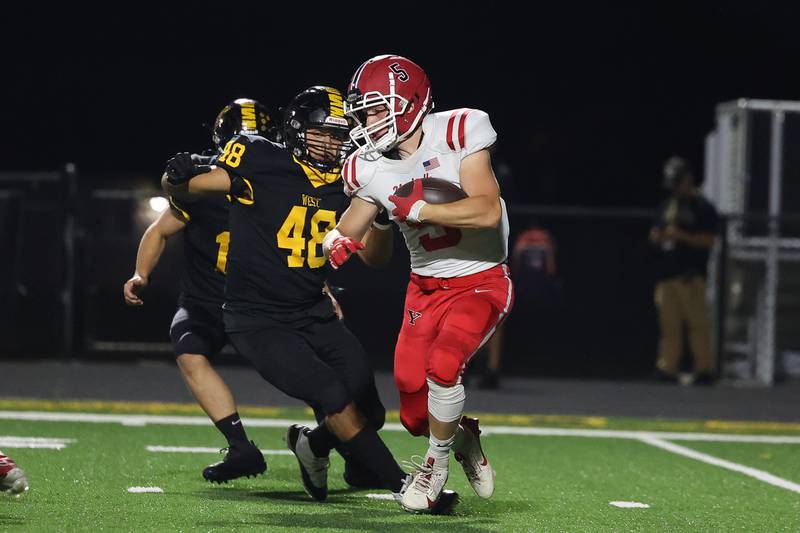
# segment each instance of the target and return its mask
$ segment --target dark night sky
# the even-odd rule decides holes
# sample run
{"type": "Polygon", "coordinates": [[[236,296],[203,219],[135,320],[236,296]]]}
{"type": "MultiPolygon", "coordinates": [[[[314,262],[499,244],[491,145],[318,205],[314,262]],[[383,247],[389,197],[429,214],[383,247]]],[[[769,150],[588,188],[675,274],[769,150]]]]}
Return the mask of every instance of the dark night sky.
{"type": "Polygon", "coordinates": [[[463,7],[424,10],[399,2],[393,16],[352,17],[359,4],[335,4],[335,8],[303,6],[301,13],[278,12],[270,2],[260,2],[260,10],[231,3],[221,10],[194,6],[190,12],[162,11],[120,4],[104,12],[27,13],[3,17],[16,29],[3,33],[4,148],[3,170],[49,169],[76,161],[86,183],[109,185],[147,175],[154,185],[166,159],[176,151],[207,148],[209,136],[202,128],[231,98],[250,96],[276,106],[285,104],[292,95],[313,84],[345,85],[353,71],[365,58],[387,51],[409,56],[429,72],[438,110],[470,106],[488,111],[500,136],[498,157],[512,166],[517,202],[598,205],[647,205],[656,202],[661,162],[674,152],[686,154],[700,166],[704,136],[713,126],[714,104],[738,97],[800,99],[800,79],[795,62],[800,46],[796,28],[798,9],[777,2],[767,9],[764,2],[719,2],[719,6],[697,2],[680,8],[673,2],[642,2],[638,5],[588,8],[580,3],[532,4],[533,16],[493,1],[484,13],[463,7]]]}

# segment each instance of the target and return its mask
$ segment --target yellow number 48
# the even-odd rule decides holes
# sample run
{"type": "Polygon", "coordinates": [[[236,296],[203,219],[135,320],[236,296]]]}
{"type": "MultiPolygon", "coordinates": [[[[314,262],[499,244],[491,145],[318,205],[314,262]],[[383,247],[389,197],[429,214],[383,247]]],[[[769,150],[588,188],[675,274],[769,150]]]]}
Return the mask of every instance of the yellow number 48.
{"type": "Polygon", "coordinates": [[[238,167],[241,162],[241,158],[246,150],[246,146],[240,143],[236,143],[232,140],[229,140],[225,146],[223,152],[219,159],[219,162],[224,163],[233,168],[238,167]]]}
{"type": "Polygon", "coordinates": [[[321,244],[326,234],[336,226],[336,213],[330,210],[318,209],[311,218],[309,236],[305,237],[304,232],[308,208],[303,206],[294,206],[278,231],[277,236],[277,241],[280,248],[292,250],[287,259],[288,266],[292,268],[303,267],[307,258],[309,268],[319,268],[325,264],[325,256],[317,254],[317,246],[321,244]],[[307,255],[303,254],[307,249],[307,255]]]}

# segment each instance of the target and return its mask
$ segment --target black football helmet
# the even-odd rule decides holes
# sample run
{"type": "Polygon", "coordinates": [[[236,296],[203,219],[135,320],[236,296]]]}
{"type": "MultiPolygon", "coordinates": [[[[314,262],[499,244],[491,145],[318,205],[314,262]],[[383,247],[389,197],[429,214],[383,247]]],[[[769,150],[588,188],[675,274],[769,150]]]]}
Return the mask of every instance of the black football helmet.
{"type": "Polygon", "coordinates": [[[293,155],[316,169],[326,172],[333,171],[341,167],[353,147],[349,134],[352,125],[351,120],[344,114],[342,93],[333,87],[314,86],[298,94],[284,110],[283,123],[284,142],[293,155]]]}
{"type": "Polygon", "coordinates": [[[226,143],[235,136],[241,134],[258,135],[277,143],[282,143],[282,135],[279,122],[274,119],[274,114],[267,107],[255,100],[244,98],[234,100],[219,113],[214,122],[212,133],[212,140],[218,151],[222,152],[226,143]]]}

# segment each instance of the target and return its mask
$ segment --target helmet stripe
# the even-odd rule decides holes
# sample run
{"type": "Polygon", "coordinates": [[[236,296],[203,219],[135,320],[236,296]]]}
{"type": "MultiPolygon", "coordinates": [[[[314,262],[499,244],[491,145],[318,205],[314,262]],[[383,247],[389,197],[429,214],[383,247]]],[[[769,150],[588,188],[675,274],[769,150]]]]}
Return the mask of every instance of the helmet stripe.
{"type": "Polygon", "coordinates": [[[337,90],[333,88],[329,87],[325,87],[326,92],[328,93],[329,101],[330,112],[331,116],[336,117],[344,118],[343,99],[341,93],[337,90]]]}
{"type": "Polygon", "coordinates": [[[240,105],[242,132],[250,134],[258,134],[256,112],[255,105],[255,101],[249,101],[247,102],[242,102],[240,105]]]}
{"type": "Polygon", "coordinates": [[[350,85],[350,89],[354,89],[357,88],[360,77],[363,71],[366,66],[371,60],[371,59],[364,62],[357,70],[354,75],[350,85]]]}

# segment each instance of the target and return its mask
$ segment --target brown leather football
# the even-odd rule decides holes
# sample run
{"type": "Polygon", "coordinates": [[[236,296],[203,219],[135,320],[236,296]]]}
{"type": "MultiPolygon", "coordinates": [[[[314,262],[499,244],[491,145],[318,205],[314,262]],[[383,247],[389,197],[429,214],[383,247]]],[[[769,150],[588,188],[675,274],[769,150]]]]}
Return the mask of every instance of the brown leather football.
{"type": "MultiPolygon", "coordinates": [[[[427,203],[436,204],[441,204],[454,202],[466,198],[467,194],[458,186],[444,179],[430,177],[430,178],[422,178],[424,199],[427,203]]],[[[396,190],[395,195],[402,197],[406,197],[411,193],[413,185],[413,180],[402,185],[396,190]]]]}

